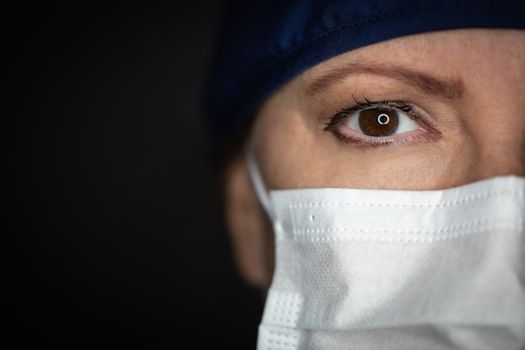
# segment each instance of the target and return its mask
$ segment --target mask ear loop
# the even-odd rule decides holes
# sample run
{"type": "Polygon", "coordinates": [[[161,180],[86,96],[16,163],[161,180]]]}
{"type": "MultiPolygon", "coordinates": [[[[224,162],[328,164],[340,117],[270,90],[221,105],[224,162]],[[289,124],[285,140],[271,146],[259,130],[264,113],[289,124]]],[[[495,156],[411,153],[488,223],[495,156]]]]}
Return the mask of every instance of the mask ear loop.
{"type": "Polygon", "coordinates": [[[264,209],[269,217],[272,221],[274,217],[270,199],[269,194],[263,181],[262,176],[256,161],[254,153],[249,146],[246,148],[245,155],[246,163],[248,171],[252,184],[253,185],[258,199],[261,205],[264,209]]]}
{"type": "MultiPolygon", "coordinates": [[[[260,204],[265,211],[271,222],[274,222],[274,214],[273,212],[269,194],[262,178],[262,175],[256,161],[255,154],[252,148],[248,146],[245,150],[245,159],[248,171],[248,173],[260,204]]],[[[265,288],[261,288],[261,295],[263,300],[266,300],[269,286],[269,285],[265,288]]],[[[265,253],[265,257],[263,263],[267,271],[269,271],[269,263],[268,258],[265,253]]],[[[266,248],[270,248],[268,244],[269,240],[265,239],[266,248]]],[[[271,270],[270,274],[274,274],[271,270]]],[[[271,265],[274,266],[275,262],[271,265]]]]}

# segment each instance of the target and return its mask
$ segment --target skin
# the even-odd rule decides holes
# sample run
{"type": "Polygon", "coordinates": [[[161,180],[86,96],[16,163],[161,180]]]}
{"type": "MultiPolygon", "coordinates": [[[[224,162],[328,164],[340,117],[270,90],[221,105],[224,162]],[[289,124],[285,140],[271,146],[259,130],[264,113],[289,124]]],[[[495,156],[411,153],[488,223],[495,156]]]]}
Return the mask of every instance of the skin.
{"type": "MultiPolygon", "coordinates": [[[[307,70],[284,85],[265,101],[256,115],[249,140],[268,190],[323,187],[415,190],[434,190],[450,188],[497,176],[508,175],[525,176],[525,31],[468,29],[426,33],[394,39],[354,50],[323,62],[307,70]],[[402,135],[394,142],[377,147],[341,141],[331,130],[325,130],[325,124],[340,110],[351,106],[364,98],[371,100],[408,101],[422,111],[433,127],[431,131],[411,130],[408,142],[402,135]],[[388,68],[388,72],[406,69],[419,72],[451,83],[461,93],[445,96],[415,86],[407,81],[361,69],[347,75],[332,73],[353,65],[388,68]],[[317,83],[331,73],[337,80],[325,85],[317,83]]],[[[271,280],[273,266],[271,225],[258,202],[248,176],[243,154],[228,166],[226,186],[226,217],[236,254],[237,264],[244,278],[253,286],[267,286],[271,280]]]]}

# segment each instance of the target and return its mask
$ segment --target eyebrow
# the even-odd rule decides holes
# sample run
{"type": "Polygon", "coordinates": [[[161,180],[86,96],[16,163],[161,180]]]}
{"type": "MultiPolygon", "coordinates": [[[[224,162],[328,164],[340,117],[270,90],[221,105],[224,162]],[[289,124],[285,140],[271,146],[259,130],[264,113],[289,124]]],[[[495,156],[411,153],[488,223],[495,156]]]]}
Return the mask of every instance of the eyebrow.
{"type": "Polygon", "coordinates": [[[437,78],[425,73],[409,69],[405,67],[380,65],[363,65],[351,63],[342,67],[332,70],[326,74],[314,80],[306,89],[306,95],[313,95],[333,85],[341,82],[349,76],[356,74],[368,74],[384,76],[393,79],[397,80],[412,86],[428,94],[436,95],[446,99],[460,99],[464,92],[464,84],[462,80],[458,78],[449,80],[437,78]]]}

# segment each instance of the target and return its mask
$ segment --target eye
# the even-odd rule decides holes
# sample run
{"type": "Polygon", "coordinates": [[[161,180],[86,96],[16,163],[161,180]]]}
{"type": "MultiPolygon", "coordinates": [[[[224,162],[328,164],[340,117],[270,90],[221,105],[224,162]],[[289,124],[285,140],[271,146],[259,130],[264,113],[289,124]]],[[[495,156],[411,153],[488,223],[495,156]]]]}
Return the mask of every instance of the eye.
{"type": "Polygon", "coordinates": [[[417,130],[421,129],[421,126],[404,112],[389,108],[374,107],[355,112],[347,118],[342,124],[347,127],[367,136],[376,137],[383,137],[417,130]]]}
{"type": "Polygon", "coordinates": [[[425,112],[411,104],[397,101],[390,101],[372,102],[365,99],[365,103],[356,100],[356,105],[342,110],[335,114],[326,125],[325,130],[332,132],[337,138],[345,143],[351,143],[357,146],[377,146],[398,143],[415,143],[421,141],[436,141],[440,136],[440,132],[433,126],[425,112]]]}

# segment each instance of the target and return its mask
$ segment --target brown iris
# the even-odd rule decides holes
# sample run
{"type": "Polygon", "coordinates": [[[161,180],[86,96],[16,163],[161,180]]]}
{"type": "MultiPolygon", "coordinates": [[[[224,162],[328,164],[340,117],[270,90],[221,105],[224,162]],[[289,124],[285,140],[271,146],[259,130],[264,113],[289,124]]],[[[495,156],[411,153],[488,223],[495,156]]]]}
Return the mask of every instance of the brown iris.
{"type": "Polygon", "coordinates": [[[359,114],[359,125],[363,133],[368,136],[380,137],[381,136],[389,136],[395,132],[399,123],[399,118],[398,114],[395,110],[382,108],[372,108],[361,111],[359,114]]]}

